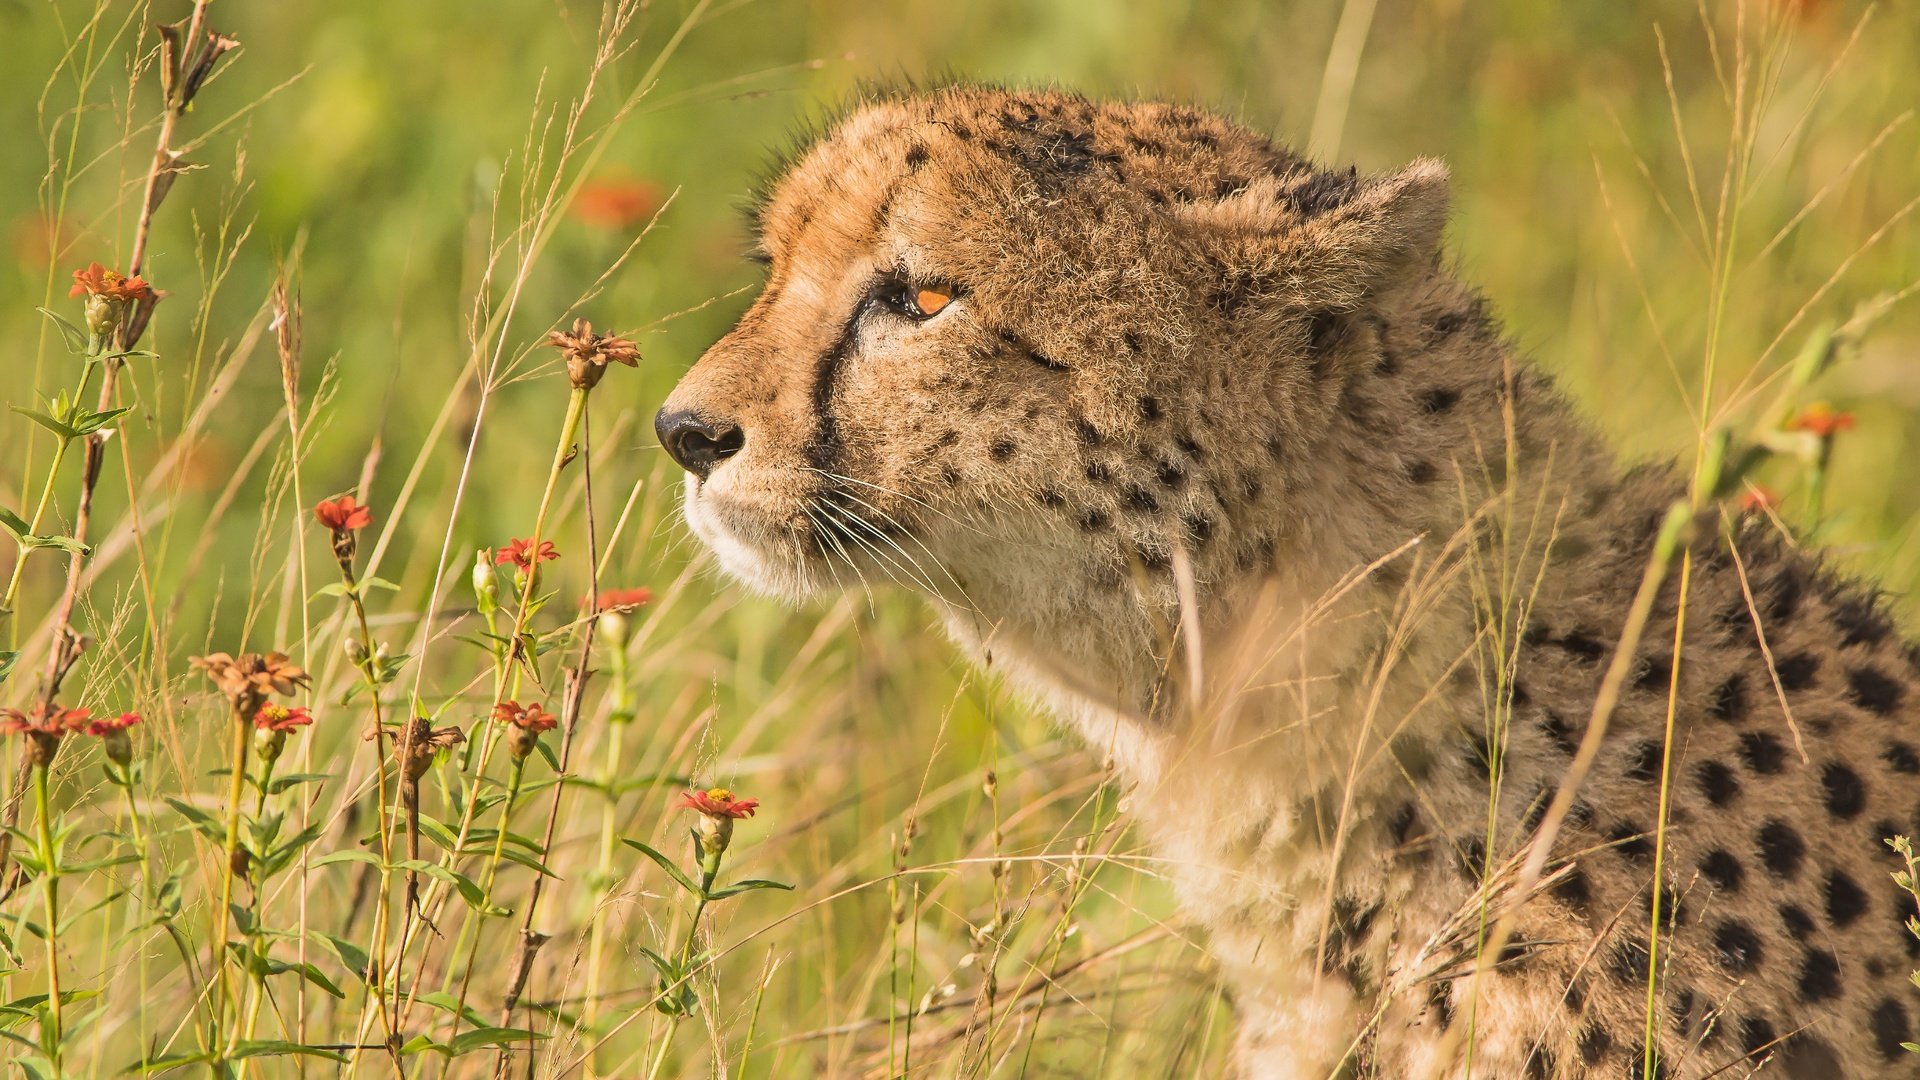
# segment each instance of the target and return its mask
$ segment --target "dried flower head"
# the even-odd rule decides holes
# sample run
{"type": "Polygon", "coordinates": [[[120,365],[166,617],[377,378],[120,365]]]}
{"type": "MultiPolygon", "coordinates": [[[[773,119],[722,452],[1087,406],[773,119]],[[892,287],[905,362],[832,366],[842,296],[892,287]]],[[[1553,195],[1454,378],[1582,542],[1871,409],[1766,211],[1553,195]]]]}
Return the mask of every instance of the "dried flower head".
{"type": "Polygon", "coordinates": [[[609,363],[617,363],[632,367],[638,367],[639,351],[637,345],[630,340],[611,334],[596,334],[586,319],[576,319],[570,331],[552,331],[547,344],[563,352],[572,386],[589,390],[601,380],[609,363]]]}
{"type": "Polygon", "coordinates": [[[282,653],[270,652],[264,654],[246,653],[236,658],[224,651],[201,657],[190,657],[190,664],[203,671],[228,698],[237,717],[251,721],[269,694],[291,695],[297,687],[307,685],[311,676],[282,653]]]}
{"type": "Polygon", "coordinates": [[[696,834],[706,864],[717,870],[719,857],[729,845],[733,834],[735,820],[753,816],[759,804],[757,799],[736,797],[728,788],[684,791],[675,802],[673,807],[695,810],[700,814],[696,834]]]}
{"type": "Polygon", "coordinates": [[[153,301],[157,296],[147,282],[139,276],[128,277],[94,262],[84,269],[73,271],[74,283],[69,292],[69,298],[86,296],[85,312],[88,329],[103,340],[117,330],[131,305],[137,301],[153,301]]]}
{"type": "Polygon", "coordinates": [[[25,735],[28,740],[28,759],[32,765],[43,768],[50,765],[63,736],[85,730],[91,717],[90,711],[85,709],[63,709],[43,703],[28,712],[13,708],[0,708],[0,733],[25,735]]]}
{"type": "Polygon", "coordinates": [[[404,753],[405,757],[400,763],[405,777],[410,784],[417,782],[431,767],[436,755],[461,744],[465,741],[464,733],[457,727],[433,728],[426,718],[416,716],[409,719],[400,731],[382,729],[368,734],[363,741],[384,737],[397,737],[395,755],[404,753]]]}
{"type": "Polygon", "coordinates": [[[1827,402],[1816,402],[1803,410],[1787,422],[1786,429],[1792,431],[1807,431],[1822,439],[1829,439],[1839,432],[1852,429],[1856,424],[1855,416],[1850,412],[1837,412],[1827,402]]]}
{"type": "Polygon", "coordinates": [[[132,747],[129,729],[141,722],[141,716],[131,712],[125,712],[116,717],[95,719],[88,723],[85,730],[88,735],[101,738],[105,754],[109,760],[120,766],[126,766],[132,759],[132,747]]]}
{"type": "Polygon", "coordinates": [[[536,562],[556,559],[560,556],[553,543],[547,540],[540,541],[536,553],[531,539],[516,539],[511,540],[510,544],[497,550],[495,563],[501,565],[511,564],[521,571],[528,571],[536,562]]]}
{"type": "Polygon", "coordinates": [[[532,753],[541,734],[557,726],[558,718],[544,711],[538,702],[526,705],[509,700],[495,706],[491,716],[495,721],[509,726],[506,734],[509,750],[516,761],[523,760],[532,753]]]}

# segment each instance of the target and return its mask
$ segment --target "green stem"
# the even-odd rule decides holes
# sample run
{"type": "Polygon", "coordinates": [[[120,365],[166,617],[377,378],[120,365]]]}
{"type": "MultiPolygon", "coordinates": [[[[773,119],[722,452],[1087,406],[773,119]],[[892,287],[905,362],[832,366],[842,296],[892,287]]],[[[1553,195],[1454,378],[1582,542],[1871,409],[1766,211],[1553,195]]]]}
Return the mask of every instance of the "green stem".
{"type": "MultiPolygon", "coordinates": [[[[606,933],[606,903],[616,884],[612,869],[618,830],[617,814],[619,799],[614,786],[618,779],[626,722],[617,719],[611,725],[603,775],[603,806],[600,856],[596,879],[598,890],[592,919],[581,1030],[588,1043],[586,1069],[588,1076],[595,1075],[596,1040],[594,1034],[600,988],[600,970],[606,933]]],[[[624,648],[612,650],[616,695],[625,698],[625,676],[624,648]]],[[[621,707],[616,703],[616,717],[621,707]]]]}
{"type": "MultiPolygon", "coordinates": [[[[512,761],[507,797],[496,831],[496,835],[481,887],[482,908],[490,907],[499,866],[503,857],[504,844],[523,778],[525,760],[517,757],[512,761]]],[[[469,994],[478,946],[481,913],[477,913],[463,923],[463,934],[467,928],[473,929],[466,947],[466,956],[456,1008],[453,1012],[453,1033],[457,1035],[460,1021],[469,994]]]]}
{"type": "Polygon", "coordinates": [[[47,765],[40,764],[33,769],[34,791],[38,818],[37,827],[44,882],[43,894],[46,924],[44,937],[48,971],[48,1028],[42,1035],[57,1074],[61,1069],[63,1025],[63,1007],[59,976],[58,932],[59,920],[58,878],[59,868],[53,839],[47,765]]]}
{"type": "MultiPolygon", "coordinates": [[[[213,914],[213,933],[210,940],[216,972],[216,989],[209,1046],[220,1047],[219,1026],[224,1023],[226,1007],[230,993],[226,947],[227,934],[230,926],[234,876],[234,854],[239,842],[240,807],[244,796],[245,772],[250,742],[250,717],[241,716],[236,709],[232,724],[234,733],[230,764],[230,781],[226,810],[226,832],[222,855],[221,890],[219,903],[213,914]]],[[[216,1051],[216,1065],[223,1064],[224,1050],[216,1051]]]]}

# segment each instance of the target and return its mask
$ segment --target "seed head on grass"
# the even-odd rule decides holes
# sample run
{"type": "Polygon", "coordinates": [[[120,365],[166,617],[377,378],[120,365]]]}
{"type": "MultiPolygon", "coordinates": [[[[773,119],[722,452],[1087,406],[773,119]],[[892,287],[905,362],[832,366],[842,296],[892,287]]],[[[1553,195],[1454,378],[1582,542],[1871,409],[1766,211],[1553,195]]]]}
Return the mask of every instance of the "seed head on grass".
{"type": "Polygon", "coordinates": [[[637,368],[640,353],[636,344],[630,340],[611,334],[596,334],[586,319],[576,319],[570,331],[552,331],[547,344],[562,351],[572,385],[577,389],[591,389],[601,380],[610,362],[637,368]]]}

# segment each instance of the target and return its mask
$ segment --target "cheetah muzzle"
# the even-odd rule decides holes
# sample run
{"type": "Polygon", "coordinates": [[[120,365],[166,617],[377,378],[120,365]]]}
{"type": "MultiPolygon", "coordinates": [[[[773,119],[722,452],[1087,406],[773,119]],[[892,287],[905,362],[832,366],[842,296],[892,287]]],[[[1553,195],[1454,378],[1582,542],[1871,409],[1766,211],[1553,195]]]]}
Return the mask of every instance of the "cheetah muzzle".
{"type": "Polygon", "coordinates": [[[1715,512],[1688,542],[1688,593],[1666,581],[1592,770],[1550,839],[1548,873],[1522,894],[1515,875],[1579,746],[1664,512],[1684,489],[1665,467],[1623,471],[1550,384],[1503,341],[1486,305],[1440,259],[1447,174],[1429,160],[1379,178],[1323,171],[1250,131],[1190,108],[968,87],[866,102],[798,157],[757,212],[766,288],[675,389],[657,421],[662,444],[687,471],[686,519],[728,572],[759,591],[791,598],[889,580],[926,594],[959,644],[1044,702],[1140,787],[1141,825],[1168,863],[1185,913],[1205,927],[1240,1019],[1239,1062],[1249,1077],[1464,1077],[1498,1078],[1631,1076],[1812,1078],[1914,1076],[1915,952],[1882,838],[1914,829],[1920,798],[1919,661],[1870,592],[1836,579],[1756,520],[1715,512]],[[1500,918],[1514,931],[1497,956],[1480,947],[1482,926],[1500,918]],[[1649,967],[1658,995],[1647,1045],[1649,967]]]}

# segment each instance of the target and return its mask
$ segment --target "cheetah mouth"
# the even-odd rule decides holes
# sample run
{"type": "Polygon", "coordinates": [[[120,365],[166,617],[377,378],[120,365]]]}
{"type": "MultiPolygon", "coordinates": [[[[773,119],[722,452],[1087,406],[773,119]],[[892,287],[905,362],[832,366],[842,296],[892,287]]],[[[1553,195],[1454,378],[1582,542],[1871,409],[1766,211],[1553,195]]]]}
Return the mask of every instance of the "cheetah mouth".
{"type": "Polygon", "coordinates": [[[683,512],[691,531],[711,550],[724,573],[762,594],[795,601],[887,581],[923,591],[935,591],[930,566],[933,556],[899,516],[854,492],[849,484],[814,481],[805,492],[781,498],[779,507],[756,506],[730,492],[690,479],[685,490],[683,512]]]}

